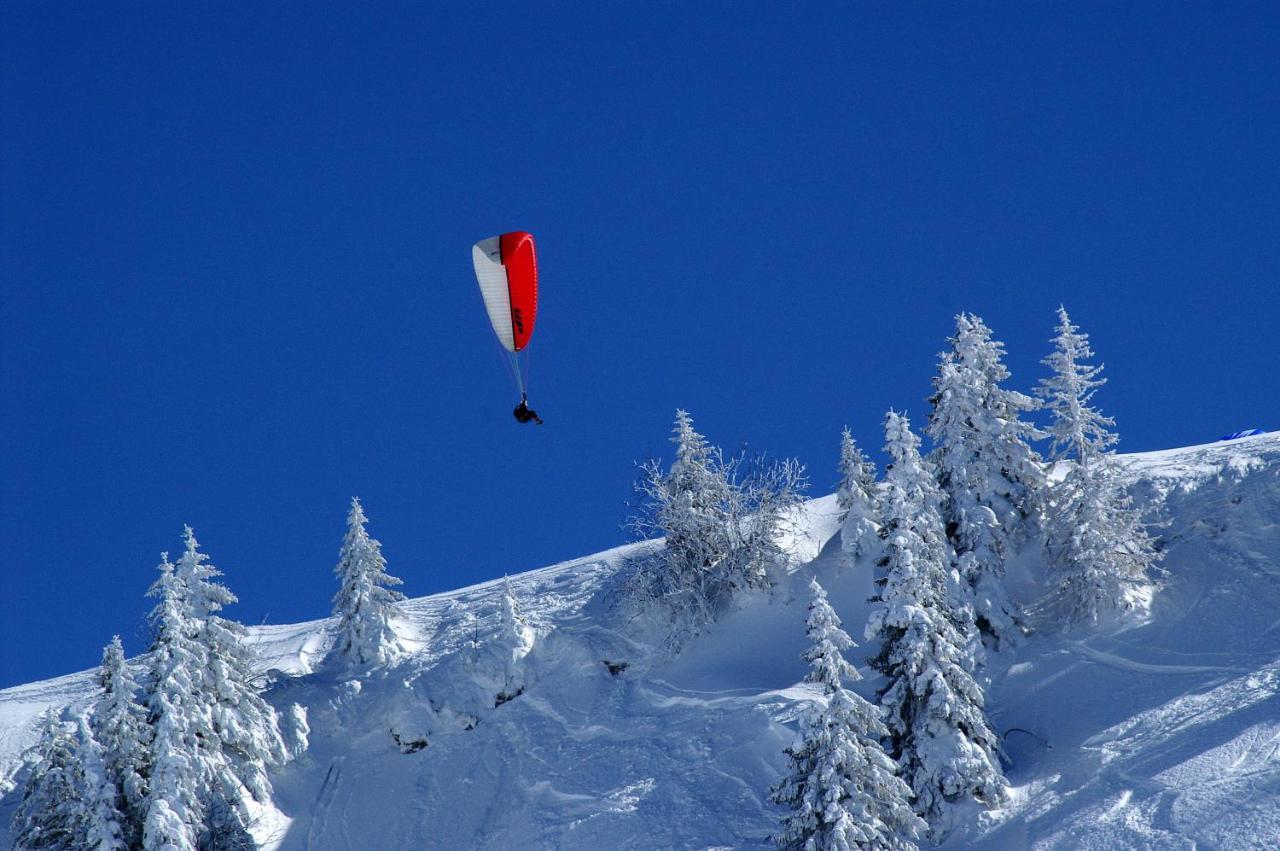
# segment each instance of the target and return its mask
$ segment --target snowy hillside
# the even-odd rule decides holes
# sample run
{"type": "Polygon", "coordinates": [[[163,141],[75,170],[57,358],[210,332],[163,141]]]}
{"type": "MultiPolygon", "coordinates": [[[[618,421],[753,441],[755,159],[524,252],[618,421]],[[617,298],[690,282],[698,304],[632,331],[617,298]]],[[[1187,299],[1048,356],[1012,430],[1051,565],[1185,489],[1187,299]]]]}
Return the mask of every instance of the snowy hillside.
{"type": "MultiPolygon", "coordinates": [[[[512,587],[537,639],[525,661],[524,692],[496,706],[504,669],[487,639],[498,629],[501,581],[404,602],[402,636],[415,650],[401,663],[355,678],[325,664],[330,621],[251,629],[276,708],[303,707],[310,729],[308,751],[273,777],[276,812],[264,812],[255,832],[267,846],[281,849],[502,848],[701,848],[765,846],[779,821],[767,792],[784,770],[798,710],[812,693],[802,680],[807,579],[817,574],[853,637],[860,641],[871,591],[871,566],[842,564],[834,496],[809,501],[790,549],[801,566],[771,594],[758,594],[673,658],[657,637],[623,616],[615,595],[634,545],[512,577],[512,587]]],[[[1280,848],[1280,434],[1122,457],[1138,498],[1160,512],[1165,575],[1149,622],[1120,632],[1041,633],[988,662],[990,715],[1007,748],[1013,800],[993,813],[962,809],[944,848],[1280,848]]],[[[52,706],[88,707],[90,672],[0,691],[0,844],[6,848],[22,751],[36,741],[39,713],[52,706]]],[[[1039,553],[1027,552],[1010,573],[1011,591],[1025,602],[1038,595],[1039,553]]],[[[866,670],[858,689],[869,697],[877,682],[866,670]]],[[[395,565],[403,575],[430,568],[426,563],[395,565]]],[[[867,647],[849,654],[861,665],[867,647]]]]}

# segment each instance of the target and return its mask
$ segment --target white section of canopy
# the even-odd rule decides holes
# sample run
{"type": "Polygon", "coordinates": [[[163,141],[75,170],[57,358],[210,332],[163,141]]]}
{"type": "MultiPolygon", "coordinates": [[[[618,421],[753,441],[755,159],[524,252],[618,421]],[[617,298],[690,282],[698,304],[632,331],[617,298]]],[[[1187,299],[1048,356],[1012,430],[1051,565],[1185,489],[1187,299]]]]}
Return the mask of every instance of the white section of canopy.
{"type": "Polygon", "coordinates": [[[493,237],[479,241],[473,247],[473,261],[478,284],[493,328],[499,340],[509,352],[515,352],[514,332],[512,325],[510,297],[506,268],[500,263],[500,237],[493,237]]]}

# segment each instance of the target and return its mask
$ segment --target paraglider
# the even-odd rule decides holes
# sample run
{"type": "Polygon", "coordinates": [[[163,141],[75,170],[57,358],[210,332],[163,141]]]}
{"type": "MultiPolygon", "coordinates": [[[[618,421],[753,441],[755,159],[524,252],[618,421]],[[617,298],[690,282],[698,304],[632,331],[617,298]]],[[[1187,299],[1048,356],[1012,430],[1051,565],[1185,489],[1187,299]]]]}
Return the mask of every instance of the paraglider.
{"type": "Polygon", "coordinates": [[[537,269],[533,235],[518,230],[479,241],[473,247],[473,260],[477,281],[491,324],[499,342],[505,350],[504,355],[521,396],[521,401],[512,413],[519,423],[535,422],[540,425],[544,422],[527,404],[528,358],[526,350],[533,333],[537,309],[537,269]]]}
{"type": "Polygon", "coordinates": [[[523,424],[528,422],[533,421],[540,425],[544,422],[534,410],[529,408],[527,404],[527,398],[523,396],[518,406],[514,409],[513,414],[517,421],[523,424]]]}

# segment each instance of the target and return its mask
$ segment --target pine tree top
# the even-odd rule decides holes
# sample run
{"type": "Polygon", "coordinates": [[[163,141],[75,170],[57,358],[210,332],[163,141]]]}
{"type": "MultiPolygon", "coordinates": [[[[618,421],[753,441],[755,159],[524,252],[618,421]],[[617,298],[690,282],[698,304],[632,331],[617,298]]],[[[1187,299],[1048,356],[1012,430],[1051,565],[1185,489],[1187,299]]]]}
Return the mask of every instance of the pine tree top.
{"type": "Polygon", "coordinates": [[[359,498],[352,496],[347,522],[349,528],[364,528],[368,521],[361,502],[359,498]]]}
{"type": "Polygon", "coordinates": [[[993,339],[991,329],[976,315],[963,313],[956,317],[956,334],[948,339],[949,349],[940,354],[938,372],[933,381],[934,394],[929,398],[934,408],[927,431],[938,442],[956,439],[949,431],[955,428],[967,431],[995,431],[1012,426],[1015,431],[1029,438],[1041,436],[1032,425],[1018,421],[1021,413],[1036,410],[1040,405],[1030,396],[1000,386],[1011,374],[1003,362],[1005,351],[1003,343],[993,339]],[[1004,421],[1007,425],[999,426],[993,421],[1004,421]]]}
{"type": "MultiPolygon", "coordinates": [[[[336,597],[334,614],[342,614],[340,598],[354,590],[345,586],[352,581],[365,581],[384,588],[403,584],[402,580],[386,572],[386,559],[381,553],[381,542],[369,535],[366,528],[368,520],[358,497],[353,497],[347,520],[348,529],[340,550],[340,559],[333,572],[344,582],[336,597]],[[357,575],[365,578],[358,580],[357,575]]],[[[388,590],[385,592],[394,602],[405,598],[400,592],[388,590]]]]}
{"type": "Polygon", "coordinates": [[[161,561],[156,568],[160,574],[147,591],[147,596],[160,598],[148,616],[149,621],[158,634],[162,634],[168,629],[172,629],[180,621],[185,620],[185,596],[175,572],[175,566],[169,559],[169,554],[165,551],[161,556],[161,561]]]}
{"type": "Polygon", "coordinates": [[[174,567],[174,571],[179,580],[187,586],[191,608],[189,614],[197,619],[204,619],[222,610],[224,606],[238,602],[238,598],[225,586],[213,581],[223,573],[209,561],[209,556],[199,550],[199,544],[192,529],[189,525],[183,527],[184,553],[174,567]]]}
{"type": "MultiPolygon", "coordinates": [[[[935,473],[932,466],[920,453],[921,440],[912,430],[907,416],[890,410],[886,415],[885,426],[885,450],[893,462],[886,468],[885,481],[887,487],[886,504],[886,521],[892,521],[893,508],[889,505],[895,501],[900,502],[904,500],[936,512],[941,498],[935,480],[935,473]]],[[[899,506],[899,515],[905,509],[899,506]]]]}
{"type": "Polygon", "coordinates": [[[368,535],[366,528],[367,518],[358,498],[353,498],[347,520],[347,528],[334,571],[339,580],[339,587],[333,599],[333,614],[339,619],[335,652],[359,664],[384,664],[390,662],[402,649],[392,623],[396,616],[395,603],[404,599],[404,595],[392,587],[402,584],[402,580],[388,573],[380,542],[368,535]]]}
{"type": "Polygon", "coordinates": [[[677,476],[680,471],[691,472],[695,469],[704,468],[710,463],[713,451],[706,438],[695,430],[692,418],[688,412],[680,408],[676,413],[676,417],[671,442],[676,444],[676,460],[671,469],[671,476],[677,476]]]}
{"type": "Polygon", "coordinates": [[[838,498],[841,508],[848,509],[858,500],[875,503],[875,467],[873,462],[868,459],[856,443],[847,425],[842,431],[839,467],[840,481],[838,492],[838,498]]]}
{"type": "Polygon", "coordinates": [[[113,688],[121,671],[126,669],[125,657],[120,636],[115,634],[111,641],[104,648],[100,667],[96,677],[96,684],[105,691],[110,692],[113,688]]]}
{"type": "Polygon", "coordinates": [[[521,622],[523,618],[515,591],[509,576],[504,576],[503,583],[503,593],[500,599],[500,608],[504,619],[511,622],[521,622]]]}
{"type": "Polygon", "coordinates": [[[804,655],[804,659],[812,665],[805,678],[806,682],[821,684],[828,695],[843,688],[844,681],[856,681],[861,678],[855,667],[844,658],[843,652],[857,645],[843,629],[841,620],[829,602],[826,592],[815,578],[811,578],[809,586],[811,597],[807,622],[807,635],[811,645],[804,655]]]}
{"type": "Polygon", "coordinates": [[[1051,410],[1054,420],[1049,432],[1052,438],[1051,457],[1057,461],[1073,456],[1078,463],[1085,464],[1116,443],[1119,437],[1109,430],[1116,422],[1090,406],[1094,394],[1107,380],[1100,377],[1103,366],[1083,363],[1094,354],[1088,343],[1088,335],[1080,332],[1078,327],[1072,323],[1064,307],[1058,308],[1059,324],[1053,341],[1055,350],[1041,361],[1053,371],[1050,377],[1042,379],[1036,393],[1045,400],[1045,406],[1051,410]]]}
{"type": "Polygon", "coordinates": [[[909,460],[912,456],[919,457],[920,440],[911,429],[909,420],[905,414],[889,410],[886,415],[885,422],[886,450],[893,458],[895,470],[901,462],[909,460]]]}

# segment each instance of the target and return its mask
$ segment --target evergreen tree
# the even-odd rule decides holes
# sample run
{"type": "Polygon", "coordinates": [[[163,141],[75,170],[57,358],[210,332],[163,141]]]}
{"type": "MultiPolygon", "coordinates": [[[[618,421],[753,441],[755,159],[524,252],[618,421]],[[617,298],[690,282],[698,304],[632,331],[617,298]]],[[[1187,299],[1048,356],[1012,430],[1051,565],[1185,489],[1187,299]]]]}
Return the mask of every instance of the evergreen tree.
{"type": "Polygon", "coordinates": [[[246,798],[268,801],[271,789],[266,770],[287,760],[275,711],[263,700],[253,682],[252,658],[243,642],[244,627],[217,614],[237,597],[215,580],[222,575],[201,551],[190,527],[184,530],[185,552],[176,565],[163,559],[160,576],[149,593],[161,599],[151,615],[156,634],[151,653],[153,686],[148,704],[152,737],[150,751],[151,773],[143,840],[145,849],[224,849],[252,847],[246,798]]]}
{"type": "Polygon", "coordinates": [[[657,595],[691,625],[713,621],[736,588],[723,569],[732,548],[731,514],[732,491],[722,454],[694,429],[692,419],[686,411],[677,410],[672,442],[676,445],[676,459],[665,476],[656,462],[649,466],[644,486],[652,500],[651,509],[652,524],[666,538],[664,568],[654,574],[658,580],[657,595]]]}
{"type": "Polygon", "coordinates": [[[513,587],[509,577],[504,577],[502,595],[499,601],[499,624],[497,638],[497,648],[502,660],[503,687],[497,696],[499,702],[510,700],[522,692],[525,686],[523,660],[533,647],[534,633],[522,613],[513,587]]]}
{"type": "Polygon", "coordinates": [[[811,705],[802,717],[800,741],[787,750],[792,766],[790,775],[773,788],[773,801],[788,808],[778,845],[788,849],[913,849],[911,839],[928,827],[910,808],[911,791],[896,773],[896,765],[886,754],[877,740],[888,735],[879,710],[843,685],[861,678],[842,653],[854,646],[816,579],[812,580],[807,633],[810,645],[803,658],[811,664],[805,681],[822,687],[823,701],[811,705]]]}
{"type": "Polygon", "coordinates": [[[36,747],[22,798],[15,813],[12,825],[15,847],[34,849],[70,849],[74,851],[86,847],[88,839],[88,827],[83,806],[83,768],[74,735],[52,709],[45,714],[41,737],[36,747]]]}
{"type": "Polygon", "coordinates": [[[1039,407],[1031,397],[999,386],[1011,375],[1002,362],[1004,348],[979,317],[963,313],[956,317],[956,331],[940,360],[931,401],[933,408],[928,431],[936,446],[933,456],[944,497],[943,519],[957,558],[957,568],[972,590],[978,627],[1000,644],[1015,640],[1021,633],[1019,608],[1010,600],[1004,586],[1005,561],[1032,530],[1040,526],[1045,475],[1039,459],[1028,443],[1041,435],[1020,416],[1039,407]]]}
{"type": "Polygon", "coordinates": [[[860,502],[877,503],[875,487],[876,472],[874,464],[858,447],[847,425],[842,431],[839,469],[840,481],[837,491],[838,505],[843,510],[847,510],[860,502]]]}
{"type": "Polygon", "coordinates": [[[91,721],[93,738],[100,744],[103,752],[103,769],[107,780],[118,795],[115,806],[121,814],[122,839],[128,847],[138,847],[141,843],[143,821],[145,817],[149,764],[148,745],[151,733],[146,723],[146,710],[138,701],[139,689],[127,665],[119,636],[114,636],[112,642],[105,648],[97,679],[101,694],[96,702],[91,721]]]}
{"type": "Polygon", "coordinates": [[[126,839],[126,817],[119,807],[122,795],[106,769],[104,749],[95,738],[88,719],[80,717],[77,724],[81,798],[79,803],[83,807],[84,841],[83,847],[92,851],[120,851],[132,847],[126,839]]]}
{"type": "Polygon", "coordinates": [[[380,542],[369,537],[366,528],[367,518],[358,499],[353,497],[348,518],[348,530],[343,542],[335,572],[340,582],[340,588],[334,598],[333,614],[339,619],[335,651],[340,657],[358,666],[383,665],[392,661],[403,649],[395,631],[396,603],[404,599],[404,594],[390,589],[403,581],[386,573],[386,562],[380,551],[380,542]]]}
{"type": "Polygon", "coordinates": [[[54,709],[45,714],[41,738],[30,758],[30,772],[12,826],[15,848],[108,851],[127,848],[122,831],[122,816],[116,805],[118,794],[103,768],[102,749],[94,739],[87,720],[81,717],[69,724],[62,722],[54,709]]]}
{"type": "Polygon", "coordinates": [[[283,765],[288,759],[275,710],[263,699],[255,682],[252,654],[244,642],[246,631],[242,624],[219,616],[223,607],[238,601],[229,589],[213,580],[222,574],[200,550],[190,526],[184,529],[185,551],[174,571],[186,586],[198,640],[203,646],[206,667],[200,696],[204,699],[216,741],[209,750],[214,781],[212,801],[228,807],[228,812],[220,818],[221,831],[238,830],[233,816],[248,819],[242,803],[245,790],[259,803],[270,799],[271,786],[267,774],[268,768],[283,765]]]}
{"type": "Polygon", "coordinates": [[[666,544],[659,559],[641,565],[635,588],[641,598],[659,602],[668,610],[674,636],[694,633],[721,615],[742,590],[772,586],[772,575],[787,559],[778,539],[805,486],[803,468],[795,461],[767,463],[761,459],[749,467],[739,458],[728,461],[697,432],[687,411],[678,410],[672,440],[676,445],[676,460],[665,473],[657,460],[646,463],[636,487],[642,501],[640,516],[631,521],[637,537],[663,536],[666,544]]]}
{"type": "Polygon", "coordinates": [[[523,656],[533,645],[533,632],[522,613],[514,588],[509,576],[504,576],[502,594],[499,603],[500,631],[500,640],[503,644],[517,649],[523,656]]]}
{"type": "Polygon", "coordinates": [[[159,567],[160,575],[148,593],[160,599],[150,616],[155,635],[150,651],[152,685],[148,701],[148,724],[151,729],[149,762],[151,766],[143,832],[143,848],[147,851],[194,851],[203,830],[211,780],[208,750],[216,740],[207,705],[201,698],[207,667],[207,652],[199,640],[199,628],[191,615],[190,592],[165,554],[159,567]]]}
{"type": "Polygon", "coordinates": [[[1110,431],[1115,421],[1089,406],[1094,394],[1107,380],[1099,377],[1103,367],[1083,363],[1095,355],[1088,344],[1088,335],[1080,332],[1078,326],[1072,324],[1064,307],[1058,309],[1059,324],[1053,341],[1055,350],[1041,362],[1053,371],[1050,377],[1042,380],[1037,391],[1053,418],[1048,432],[1052,442],[1050,456],[1052,460],[1072,459],[1080,466],[1087,467],[1118,442],[1118,436],[1110,431]]]}
{"type": "Polygon", "coordinates": [[[882,647],[870,664],[887,679],[879,695],[889,733],[889,750],[913,792],[915,810],[937,828],[947,802],[969,797],[990,806],[1005,800],[1008,791],[998,763],[998,741],[985,716],[983,691],[972,675],[977,661],[971,608],[959,601],[959,577],[949,569],[951,559],[939,511],[941,500],[932,468],[919,456],[919,439],[911,432],[905,416],[890,412],[886,420],[886,450],[893,460],[886,473],[884,503],[886,547],[880,591],[867,628],[867,638],[879,638],[882,647]]]}
{"type": "Polygon", "coordinates": [[[1061,306],[1054,352],[1044,360],[1053,373],[1041,382],[1040,393],[1052,414],[1052,460],[1072,462],[1065,477],[1052,491],[1052,518],[1048,536],[1050,561],[1056,571],[1050,589],[1040,607],[1062,624],[1098,623],[1108,616],[1146,609],[1154,589],[1148,573],[1160,559],[1139,512],[1125,488],[1112,448],[1119,438],[1111,429],[1115,422],[1090,405],[1093,395],[1106,380],[1099,377],[1103,367],[1082,363],[1093,356],[1087,337],[1073,324],[1061,306]]]}
{"type": "Polygon", "coordinates": [[[842,550],[851,561],[870,553],[876,545],[881,523],[879,502],[876,490],[874,465],[862,452],[855,442],[847,426],[842,433],[839,470],[840,482],[837,491],[838,506],[843,513],[841,533],[842,550]]]}

